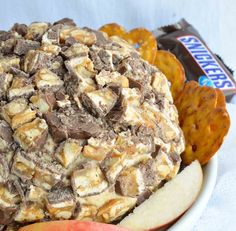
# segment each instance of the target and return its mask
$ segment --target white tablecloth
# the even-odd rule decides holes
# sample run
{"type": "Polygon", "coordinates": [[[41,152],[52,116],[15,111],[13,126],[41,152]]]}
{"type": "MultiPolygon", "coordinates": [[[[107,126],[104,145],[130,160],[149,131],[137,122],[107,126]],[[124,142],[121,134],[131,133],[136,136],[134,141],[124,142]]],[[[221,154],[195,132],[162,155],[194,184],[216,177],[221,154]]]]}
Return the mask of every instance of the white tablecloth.
{"type": "MultiPolygon", "coordinates": [[[[236,70],[236,48],[235,44],[236,30],[235,26],[236,12],[236,8],[234,4],[234,0],[223,1],[217,0],[208,0],[200,2],[197,0],[174,0],[147,0],[143,1],[113,0],[108,1],[104,0],[91,0],[89,1],[81,0],[0,0],[0,29],[8,29],[16,22],[20,22],[28,24],[33,21],[54,21],[64,17],[72,17],[79,26],[89,26],[93,28],[98,28],[102,25],[109,22],[117,22],[129,29],[142,26],[146,27],[152,30],[162,25],[173,23],[184,17],[198,29],[212,50],[222,56],[227,63],[236,70]]],[[[195,226],[194,231],[227,230],[236,230],[236,106],[228,105],[228,108],[231,115],[232,125],[228,136],[222,148],[223,152],[219,157],[219,170],[217,184],[213,195],[206,209],[201,218],[195,226]]]]}

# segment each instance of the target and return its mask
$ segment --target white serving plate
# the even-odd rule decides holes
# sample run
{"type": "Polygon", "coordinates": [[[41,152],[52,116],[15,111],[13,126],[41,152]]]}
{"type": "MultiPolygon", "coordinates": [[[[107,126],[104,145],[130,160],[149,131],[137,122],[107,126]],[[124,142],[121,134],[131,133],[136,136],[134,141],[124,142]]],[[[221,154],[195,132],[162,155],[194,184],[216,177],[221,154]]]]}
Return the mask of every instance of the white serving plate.
{"type": "Polygon", "coordinates": [[[167,230],[170,231],[190,231],[196,223],[198,219],[199,219],[209,200],[212,194],[216,182],[217,174],[217,165],[218,167],[217,159],[217,155],[215,155],[203,169],[203,176],[204,174],[202,189],[196,201],[195,202],[187,212],[176,222],[167,230]]]}

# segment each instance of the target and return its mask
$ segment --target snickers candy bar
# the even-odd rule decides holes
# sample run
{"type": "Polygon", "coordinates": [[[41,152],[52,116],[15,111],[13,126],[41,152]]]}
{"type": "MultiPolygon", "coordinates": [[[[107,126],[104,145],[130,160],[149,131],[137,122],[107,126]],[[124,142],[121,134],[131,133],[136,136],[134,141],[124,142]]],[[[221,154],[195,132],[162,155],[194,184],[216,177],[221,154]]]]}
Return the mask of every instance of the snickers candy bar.
{"type": "Polygon", "coordinates": [[[158,41],[159,47],[164,50],[168,50],[175,54],[184,67],[187,79],[197,81],[201,85],[211,86],[212,87],[221,89],[224,93],[228,102],[236,93],[236,84],[235,80],[233,76],[233,71],[225,65],[221,58],[213,53],[209,48],[196,29],[185,20],[183,19],[175,24],[162,27],[158,29],[154,32],[158,41]]]}

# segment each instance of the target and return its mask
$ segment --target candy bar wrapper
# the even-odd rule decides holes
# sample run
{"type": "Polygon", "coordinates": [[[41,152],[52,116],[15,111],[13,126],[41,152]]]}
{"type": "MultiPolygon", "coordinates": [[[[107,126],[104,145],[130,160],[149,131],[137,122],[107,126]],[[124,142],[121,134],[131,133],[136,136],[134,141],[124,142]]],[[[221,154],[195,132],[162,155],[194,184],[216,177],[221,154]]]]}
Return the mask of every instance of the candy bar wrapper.
{"type": "Polygon", "coordinates": [[[227,67],[219,56],[214,54],[209,48],[200,35],[197,30],[184,19],[181,19],[178,23],[171,25],[165,26],[157,29],[154,33],[157,39],[159,49],[168,50],[176,55],[182,64],[185,70],[187,80],[195,80],[201,85],[211,86],[212,87],[221,89],[224,93],[228,103],[236,93],[236,83],[233,77],[233,71],[228,67],[227,67]]]}

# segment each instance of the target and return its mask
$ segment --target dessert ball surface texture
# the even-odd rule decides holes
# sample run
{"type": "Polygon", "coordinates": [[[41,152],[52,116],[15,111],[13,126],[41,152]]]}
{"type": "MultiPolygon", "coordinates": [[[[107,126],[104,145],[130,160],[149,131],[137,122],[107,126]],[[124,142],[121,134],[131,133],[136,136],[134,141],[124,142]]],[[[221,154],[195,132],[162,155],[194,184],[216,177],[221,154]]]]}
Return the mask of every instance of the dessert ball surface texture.
{"type": "Polygon", "coordinates": [[[20,226],[37,221],[66,219],[89,220],[110,223],[119,219],[137,205],[141,203],[165,181],[174,177],[178,172],[181,160],[180,155],[184,148],[184,138],[178,123],[178,114],[173,102],[167,79],[159,70],[140,58],[139,53],[128,43],[117,37],[109,37],[104,33],[87,28],[79,28],[72,20],[64,19],[53,24],[42,22],[35,22],[27,26],[23,24],[15,24],[10,31],[0,31],[0,98],[1,102],[0,121],[0,226],[20,226]]]}

